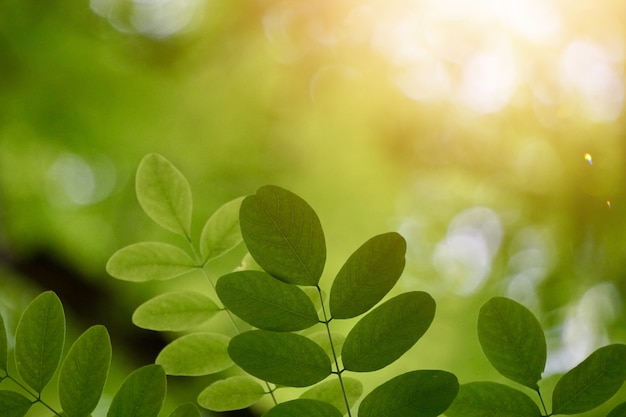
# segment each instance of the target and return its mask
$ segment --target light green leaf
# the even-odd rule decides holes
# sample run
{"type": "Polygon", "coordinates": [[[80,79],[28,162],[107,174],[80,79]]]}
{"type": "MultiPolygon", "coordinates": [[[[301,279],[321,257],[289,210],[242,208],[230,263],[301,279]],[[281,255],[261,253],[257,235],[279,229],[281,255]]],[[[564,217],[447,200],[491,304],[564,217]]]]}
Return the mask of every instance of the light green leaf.
{"type": "Polygon", "coordinates": [[[70,349],[61,367],[59,377],[59,401],[67,417],[87,417],[96,407],[102,394],[109,370],[111,359],[111,345],[108,333],[104,326],[97,325],[86,330],[74,343],[70,349]]]}
{"type": "Polygon", "coordinates": [[[153,365],[147,365],[132,372],[125,380],[113,399],[106,417],[157,417],[161,409],[164,402],[166,391],[166,376],[162,366],[151,364],[153,365]]]}
{"type": "Polygon", "coordinates": [[[446,416],[451,417],[539,417],[542,415],[537,405],[529,396],[522,392],[505,385],[491,382],[474,382],[461,385],[457,397],[446,412],[446,416]]]}
{"type": "Polygon", "coordinates": [[[7,369],[8,347],[7,334],[5,324],[2,315],[0,315],[0,369],[6,371],[7,369]]]}
{"type": "Polygon", "coordinates": [[[553,414],[576,414],[588,411],[602,404],[614,395],[620,388],[626,379],[626,345],[620,344],[614,344],[600,348],[594,352],[581,363],[561,377],[553,390],[553,414]]]}
{"type": "Polygon", "coordinates": [[[27,398],[17,392],[5,390],[0,390],[0,416],[5,417],[22,417],[26,415],[33,403],[27,398]]]}
{"type": "Polygon", "coordinates": [[[502,297],[494,297],[484,304],[479,313],[478,324],[478,338],[484,353],[489,361],[499,373],[508,378],[534,390],[538,390],[538,382],[545,367],[547,352],[545,336],[538,320],[527,308],[512,300],[502,297]]]}
{"type": "Polygon", "coordinates": [[[177,375],[196,376],[213,374],[224,370],[230,367],[233,363],[228,354],[227,350],[229,338],[223,335],[215,333],[201,332],[203,333],[193,333],[185,335],[175,340],[164,348],[156,358],[155,363],[162,366],[168,375],[177,375]]]}
{"type": "Polygon", "coordinates": [[[342,413],[329,403],[311,399],[297,399],[278,404],[263,415],[263,417],[342,417],[342,413]]]}
{"type": "Polygon", "coordinates": [[[319,319],[314,306],[309,297],[299,287],[279,281],[265,272],[259,271],[240,271],[225,275],[219,278],[216,285],[216,292],[225,307],[245,321],[257,328],[274,331],[295,331],[308,328],[318,323],[319,319]]]}
{"type": "Polygon", "coordinates": [[[106,265],[107,272],[112,276],[118,279],[136,282],[141,282],[153,280],[164,280],[174,278],[194,270],[195,267],[194,262],[186,252],[179,248],[169,244],[158,242],[140,242],[124,247],[113,254],[106,265]]]}
{"type": "Polygon", "coordinates": [[[331,364],[330,360],[322,348],[304,336],[291,333],[279,333],[262,330],[253,330],[238,335],[231,339],[228,349],[230,355],[234,362],[251,375],[274,384],[296,387],[303,387],[312,385],[326,378],[331,372],[331,364]]]}
{"type": "Polygon", "coordinates": [[[393,232],[376,236],[368,240],[351,255],[341,269],[335,279],[331,288],[329,303],[331,314],[334,319],[346,319],[355,317],[367,311],[379,302],[393,287],[403,272],[405,264],[406,240],[397,233],[393,232]]]}
{"type": "Polygon", "coordinates": [[[187,181],[181,172],[165,158],[156,154],[148,154],[142,160],[139,165],[136,176],[136,192],[139,203],[145,212],[151,219],[164,228],[185,237],[189,236],[192,212],[192,199],[191,190],[187,181]]]}
{"type": "Polygon", "coordinates": [[[345,335],[333,332],[331,333],[332,341],[332,347],[327,331],[320,331],[306,336],[313,341],[321,347],[327,354],[331,360],[336,356],[340,358],[341,354],[342,347],[345,341],[345,335]],[[333,355],[333,347],[335,352],[335,355],[333,355]]]}
{"type": "Polygon", "coordinates": [[[240,244],[242,240],[239,222],[239,211],[243,197],[241,197],[227,203],[222,206],[209,218],[202,231],[200,241],[200,249],[202,257],[206,261],[216,258],[224,254],[240,244]]]}
{"type": "MultiPolygon", "coordinates": [[[[312,399],[322,401],[329,403],[339,410],[344,414],[348,412],[346,407],[343,389],[338,377],[322,382],[303,393],[299,398],[312,399]]],[[[351,408],[361,396],[363,392],[363,387],[360,381],[356,379],[344,376],[342,379],[345,392],[351,408]]]]}
{"type": "Polygon", "coordinates": [[[61,359],[65,338],[65,316],[61,302],[54,292],[48,291],[40,294],[26,308],[17,326],[15,338],[15,357],[17,369],[24,381],[39,394],[55,373],[61,359]]]}
{"type": "Polygon", "coordinates": [[[246,408],[252,405],[262,398],[266,393],[263,387],[254,379],[248,376],[235,376],[216,381],[202,391],[198,396],[197,400],[199,405],[210,410],[219,412],[237,410],[246,408]]]}
{"type": "Polygon", "coordinates": [[[364,372],[378,370],[388,365],[396,360],[415,344],[428,329],[435,315],[435,302],[429,294],[419,291],[401,294],[387,301],[370,312],[359,321],[348,334],[342,349],[342,359],[345,369],[353,371],[364,372]]]}
{"type": "Polygon", "coordinates": [[[176,408],[168,417],[201,417],[201,414],[197,407],[192,403],[183,403],[176,408]]]}
{"type": "Polygon", "coordinates": [[[358,417],[435,417],[446,411],[454,399],[459,389],[459,385],[456,376],[448,372],[436,370],[417,370],[400,375],[380,385],[364,398],[359,408],[358,417]]]}
{"type": "Polygon", "coordinates": [[[607,416],[608,417],[626,417],[626,402],[625,402],[616,406],[607,416]]]}
{"type": "Polygon", "coordinates": [[[198,292],[190,291],[179,291],[170,293],[162,294],[147,301],[138,307],[132,316],[132,320],[135,325],[142,328],[159,331],[183,331],[195,328],[205,323],[219,311],[220,309],[211,298],[198,292]]]}
{"type": "Polygon", "coordinates": [[[248,196],[243,200],[240,211],[240,221],[242,236],[249,251],[258,264],[267,272],[285,282],[294,284],[315,286],[319,282],[326,260],[326,249],[323,231],[317,214],[305,201],[296,195],[282,188],[274,186],[263,186],[258,189],[256,194],[248,196]]]}

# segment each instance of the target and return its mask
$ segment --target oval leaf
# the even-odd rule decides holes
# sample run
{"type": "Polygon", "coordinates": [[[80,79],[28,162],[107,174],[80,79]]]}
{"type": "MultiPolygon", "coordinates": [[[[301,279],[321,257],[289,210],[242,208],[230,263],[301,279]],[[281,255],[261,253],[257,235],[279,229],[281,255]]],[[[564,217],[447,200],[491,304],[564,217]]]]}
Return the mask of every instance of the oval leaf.
{"type": "Polygon", "coordinates": [[[435,370],[418,370],[399,375],[376,388],[364,398],[359,408],[359,417],[434,417],[439,415],[447,409],[453,401],[459,389],[459,385],[456,376],[448,372],[435,370]]]}
{"type": "Polygon", "coordinates": [[[294,284],[316,286],[319,281],[326,261],[326,249],[324,235],[319,219],[313,209],[300,197],[282,188],[274,186],[263,186],[257,190],[256,194],[248,196],[243,200],[240,211],[240,221],[242,237],[249,251],[258,264],[267,272],[285,282],[294,284]]]}
{"type": "Polygon", "coordinates": [[[626,417],[626,402],[625,402],[616,406],[607,416],[608,417],[626,417]]]}
{"type": "Polygon", "coordinates": [[[600,348],[594,352],[581,363],[561,377],[553,391],[553,414],[576,414],[588,411],[602,404],[614,395],[622,385],[626,379],[626,345],[614,344],[600,348]]]}
{"type": "Polygon", "coordinates": [[[262,271],[240,271],[221,276],[216,285],[216,292],[225,307],[245,321],[257,328],[274,331],[295,331],[308,328],[318,323],[319,319],[315,308],[309,297],[299,287],[282,282],[262,271]]]}
{"type": "Polygon", "coordinates": [[[243,197],[241,197],[227,203],[222,206],[209,218],[202,231],[200,241],[200,248],[201,254],[205,262],[209,260],[214,259],[226,253],[241,243],[242,239],[239,223],[239,211],[243,197]]]}
{"type": "Polygon", "coordinates": [[[24,417],[32,405],[32,401],[17,392],[5,390],[0,390],[0,415],[3,417],[24,417]]]}
{"type": "Polygon", "coordinates": [[[15,357],[17,369],[23,380],[39,394],[54,374],[60,362],[65,339],[65,316],[61,302],[54,292],[48,290],[36,297],[26,308],[17,326],[15,338],[15,357]]]}
{"type": "Polygon", "coordinates": [[[508,378],[532,389],[538,390],[538,382],[545,367],[547,352],[545,336],[538,320],[527,308],[516,302],[507,298],[495,297],[484,304],[479,313],[478,324],[478,336],[482,349],[489,361],[499,373],[508,378]]]}
{"type": "Polygon", "coordinates": [[[5,325],[4,320],[0,313],[0,369],[5,371],[7,370],[8,352],[8,343],[6,329],[5,325]]]}
{"type": "Polygon", "coordinates": [[[179,248],[169,244],[158,242],[141,242],[124,247],[113,254],[107,263],[106,268],[108,273],[112,276],[118,279],[135,282],[143,282],[153,280],[164,280],[174,278],[189,272],[195,268],[194,262],[186,252],[179,248]]]}
{"type": "Polygon", "coordinates": [[[138,307],[132,316],[132,320],[135,325],[142,328],[159,331],[185,331],[199,326],[205,323],[219,311],[220,309],[211,298],[200,293],[192,291],[180,291],[160,295],[149,300],[138,307]]]}
{"type": "Polygon", "coordinates": [[[213,374],[225,370],[234,364],[227,353],[229,338],[223,335],[214,333],[193,333],[181,337],[175,340],[164,348],[157,357],[155,363],[162,366],[168,375],[175,375],[196,376],[213,374]]]}
{"type": "Polygon", "coordinates": [[[136,192],[139,203],[147,215],[159,225],[168,230],[183,236],[189,236],[192,211],[192,197],[189,185],[183,174],[166,159],[158,154],[149,154],[144,157],[139,165],[136,176],[136,192]]]}
{"type": "Polygon", "coordinates": [[[339,379],[333,379],[322,382],[303,393],[300,398],[312,399],[322,401],[329,403],[339,410],[344,414],[348,412],[346,407],[344,395],[344,390],[351,408],[356,403],[363,393],[363,387],[360,381],[349,377],[342,377],[343,387],[339,379]]]}
{"type": "Polygon", "coordinates": [[[332,317],[336,319],[346,319],[355,317],[367,311],[375,305],[388,293],[398,280],[404,269],[405,264],[406,242],[402,236],[397,233],[393,232],[376,236],[370,239],[360,247],[350,256],[337,275],[331,288],[329,306],[332,317]]]}
{"type": "Polygon", "coordinates": [[[178,406],[168,417],[202,417],[200,412],[196,406],[192,403],[185,403],[178,406]]]}
{"type": "Polygon", "coordinates": [[[342,413],[329,403],[311,399],[297,399],[278,404],[262,416],[265,417],[342,417],[342,413]]]}
{"type": "Polygon", "coordinates": [[[238,335],[231,339],[228,349],[230,355],[234,362],[251,375],[274,384],[296,387],[303,387],[312,385],[326,378],[331,372],[331,364],[330,360],[322,348],[304,336],[291,333],[278,333],[261,330],[253,330],[238,335]]]}
{"type": "Polygon", "coordinates": [[[145,366],[134,371],[127,377],[118,391],[115,395],[108,410],[107,417],[157,417],[160,411],[164,401],[166,392],[166,376],[162,367],[154,364],[145,366]]]}
{"type": "Polygon", "coordinates": [[[59,377],[59,400],[64,412],[67,417],[87,417],[95,408],[100,400],[107,377],[111,359],[111,345],[109,336],[105,327],[98,325],[90,328],[81,335],[74,343],[70,349],[61,367],[59,377]]]}
{"type": "Polygon", "coordinates": [[[429,294],[419,291],[401,294],[387,301],[363,317],[348,334],[342,348],[342,358],[345,369],[353,371],[364,372],[378,370],[392,363],[414,345],[430,326],[435,314],[435,302],[429,294]]]}
{"type": "Polygon", "coordinates": [[[449,417],[485,417],[489,416],[508,417],[539,417],[542,415],[537,405],[529,396],[522,392],[502,384],[490,382],[474,382],[461,385],[458,394],[456,398],[445,414],[449,417]]]}
{"type": "Polygon", "coordinates": [[[198,396],[197,400],[199,405],[210,410],[219,412],[237,410],[246,408],[252,405],[262,398],[266,393],[263,387],[254,379],[248,376],[235,376],[222,380],[218,380],[203,390],[198,396]]]}

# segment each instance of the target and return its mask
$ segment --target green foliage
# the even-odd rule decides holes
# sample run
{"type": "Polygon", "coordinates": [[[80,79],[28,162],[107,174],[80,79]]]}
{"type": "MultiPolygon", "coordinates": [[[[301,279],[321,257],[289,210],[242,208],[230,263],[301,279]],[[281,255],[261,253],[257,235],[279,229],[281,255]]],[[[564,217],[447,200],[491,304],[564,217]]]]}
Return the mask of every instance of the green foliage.
{"type": "Polygon", "coordinates": [[[158,365],[147,365],[132,372],[125,380],[112,400],[107,417],[157,417],[164,401],[166,390],[166,375],[162,367],[158,365]]]}
{"type": "Polygon", "coordinates": [[[213,301],[212,299],[201,293],[190,291],[178,291],[157,296],[152,299],[147,301],[136,309],[131,319],[135,325],[142,328],[159,331],[183,331],[192,329],[201,326],[213,317],[220,309],[213,301]]]}
{"type": "Polygon", "coordinates": [[[223,371],[234,364],[230,359],[227,351],[229,339],[225,336],[217,333],[199,332],[185,335],[175,340],[166,346],[156,358],[155,363],[161,365],[169,375],[175,375],[196,376],[207,375],[223,371]]]}
{"type": "Polygon", "coordinates": [[[221,380],[217,381],[206,388],[198,395],[197,401],[202,407],[216,411],[225,411],[242,409],[251,406],[263,397],[266,393],[262,385],[255,379],[248,376],[234,376],[221,380]]]}

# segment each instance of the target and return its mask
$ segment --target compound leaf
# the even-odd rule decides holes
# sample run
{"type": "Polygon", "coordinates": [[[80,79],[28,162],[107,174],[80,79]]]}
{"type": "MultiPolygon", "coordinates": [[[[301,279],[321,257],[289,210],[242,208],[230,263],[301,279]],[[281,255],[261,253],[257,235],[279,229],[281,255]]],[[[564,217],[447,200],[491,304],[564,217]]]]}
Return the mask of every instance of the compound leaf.
{"type": "Polygon", "coordinates": [[[263,417],[336,417],[342,417],[341,412],[332,405],[325,402],[312,399],[296,399],[290,401],[284,402],[277,405],[264,414],[263,417]]]}
{"type": "Polygon", "coordinates": [[[455,398],[459,389],[459,385],[456,376],[448,372],[436,370],[418,370],[399,375],[377,387],[364,398],[359,408],[359,417],[435,417],[446,411],[455,398]]]}
{"type": "Polygon", "coordinates": [[[367,311],[380,301],[393,287],[401,275],[405,265],[406,242],[402,236],[395,232],[391,232],[373,237],[366,242],[353,253],[342,267],[335,279],[331,288],[329,306],[332,317],[336,319],[346,319],[355,317],[367,311]]]}
{"type": "Polygon", "coordinates": [[[275,186],[263,186],[258,189],[256,194],[245,197],[241,205],[240,214],[240,221],[242,237],[250,253],[257,263],[267,272],[285,282],[294,284],[314,286],[318,284],[326,261],[326,250],[324,234],[317,214],[303,199],[285,189],[275,186]]]}
{"type": "Polygon", "coordinates": [[[161,409],[164,402],[166,391],[166,376],[162,367],[158,365],[152,364],[140,368],[132,372],[125,380],[115,395],[108,410],[107,417],[157,417],[161,409]]]}
{"type": "Polygon", "coordinates": [[[307,337],[313,341],[321,347],[327,354],[332,361],[334,357],[333,352],[333,348],[337,357],[341,356],[342,347],[345,341],[345,335],[333,332],[331,333],[332,341],[332,346],[327,332],[328,331],[321,331],[306,335],[307,337]]]}
{"type": "Polygon", "coordinates": [[[163,294],[155,297],[145,302],[136,309],[131,319],[135,325],[141,328],[159,331],[183,331],[191,329],[204,324],[220,310],[216,303],[209,297],[200,293],[192,291],[180,291],[163,294]]]}
{"type": "Polygon", "coordinates": [[[65,316],[61,302],[54,292],[46,291],[37,296],[27,307],[19,321],[16,331],[15,340],[15,359],[18,372],[27,384],[39,394],[52,377],[59,365],[65,340],[65,316]]]}
{"type": "Polygon", "coordinates": [[[245,321],[257,328],[274,331],[295,331],[308,328],[318,323],[319,319],[313,303],[304,291],[298,287],[278,280],[265,272],[259,271],[240,271],[221,276],[216,285],[216,290],[219,297],[225,307],[245,321]]]}
{"type": "Polygon", "coordinates": [[[124,247],[113,254],[107,263],[106,268],[108,273],[112,276],[118,279],[135,282],[143,282],[153,280],[165,280],[177,277],[193,270],[195,266],[194,262],[186,252],[176,246],[160,242],[140,242],[124,247]]]}
{"type": "Polygon", "coordinates": [[[607,416],[608,417],[626,417],[626,402],[625,402],[618,405],[614,408],[611,411],[607,416]]]}
{"type": "Polygon", "coordinates": [[[234,362],[251,375],[274,384],[296,387],[303,387],[312,385],[326,378],[331,372],[331,361],[322,348],[304,336],[292,333],[279,333],[262,330],[253,330],[237,335],[231,339],[228,349],[230,355],[234,362]]]}
{"type": "Polygon", "coordinates": [[[345,369],[360,372],[374,371],[383,368],[396,360],[416,343],[429,327],[435,315],[435,301],[428,293],[418,291],[401,294],[387,301],[370,312],[359,321],[348,334],[342,348],[342,358],[345,369]]]}
{"type": "Polygon", "coordinates": [[[538,382],[545,367],[547,352],[545,336],[538,320],[527,308],[512,300],[502,297],[494,297],[484,304],[479,313],[478,324],[478,336],[482,349],[489,361],[499,373],[508,378],[534,390],[538,390],[538,382]]]}
{"type": "Polygon", "coordinates": [[[236,246],[241,243],[242,239],[239,224],[239,211],[243,197],[231,201],[220,207],[208,220],[203,228],[200,239],[200,249],[202,257],[206,261],[219,257],[232,249],[236,246]]]}
{"type": "Polygon", "coordinates": [[[201,332],[203,333],[193,333],[185,335],[175,340],[166,346],[156,358],[155,363],[162,366],[168,375],[175,375],[196,376],[213,374],[224,370],[230,367],[233,363],[228,354],[227,350],[229,338],[223,335],[215,333],[201,332]]]}
{"type": "Polygon", "coordinates": [[[262,398],[266,393],[263,387],[254,379],[248,376],[234,376],[225,379],[216,381],[203,390],[198,396],[197,401],[203,407],[210,410],[219,412],[243,409],[252,405],[262,398]]]}
{"type": "Polygon", "coordinates": [[[0,315],[0,370],[7,371],[8,351],[8,345],[7,334],[5,324],[2,315],[0,315]]]}
{"type": "Polygon", "coordinates": [[[180,405],[174,410],[173,410],[169,417],[201,417],[201,414],[197,407],[192,403],[184,403],[180,405]]]}
{"type": "Polygon", "coordinates": [[[17,392],[5,390],[0,390],[0,415],[3,417],[22,417],[26,415],[33,403],[32,401],[17,392]]]}
{"type": "Polygon", "coordinates": [[[590,355],[581,363],[561,377],[553,391],[553,414],[576,414],[585,412],[599,406],[613,396],[619,389],[626,379],[626,345],[620,344],[613,344],[598,349],[590,355]]]}
{"type": "MultiPolygon", "coordinates": [[[[309,389],[300,396],[300,398],[312,399],[322,401],[329,403],[339,410],[344,414],[347,414],[347,411],[341,382],[336,378],[322,382],[309,389]]],[[[361,382],[356,379],[344,376],[342,379],[344,390],[351,408],[361,396],[363,392],[363,387],[361,382]]]]}
{"type": "Polygon", "coordinates": [[[539,417],[542,415],[540,410],[536,404],[528,395],[518,390],[502,384],[490,382],[474,382],[461,385],[458,394],[450,407],[446,412],[447,417],[489,417],[493,416],[504,417],[539,417]]]}

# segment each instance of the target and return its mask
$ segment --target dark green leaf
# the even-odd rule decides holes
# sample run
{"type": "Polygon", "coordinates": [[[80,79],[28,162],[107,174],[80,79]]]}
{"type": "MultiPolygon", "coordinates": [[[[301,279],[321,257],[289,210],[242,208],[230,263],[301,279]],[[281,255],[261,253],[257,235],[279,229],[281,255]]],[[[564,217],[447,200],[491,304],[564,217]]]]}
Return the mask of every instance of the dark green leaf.
{"type": "Polygon", "coordinates": [[[178,406],[168,417],[201,417],[201,414],[197,407],[192,403],[185,403],[178,406]]]}
{"type": "Polygon", "coordinates": [[[106,417],[157,417],[160,411],[164,401],[166,392],[166,376],[162,367],[154,364],[145,366],[134,371],[127,377],[113,399],[106,417]]]}
{"type": "Polygon", "coordinates": [[[262,329],[274,331],[296,331],[311,327],[320,321],[314,306],[309,297],[297,286],[285,283],[262,271],[239,271],[222,276],[218,281],[216,287],[217,294],[226,308],[253,326],[262,329]]]}
{"type": "Polygon", "coordinates": [[[393,232],[376,236],[367,241],[350,256],[339,272],[333,283],[330,294],[329,305],[332,317],[336,319],[345,319],[357,316],[367,311],[380,301],[393,287],[401,275],[405,265],[406,242],[402,236],[397,233],[393,232]]]}
{"type": "Polygon", "coordinates": [[[111,345],[109,336],[105,327],[97,325],[90,328],[81,335],[74,343],[70,349],[61,367],[59,377],[59,399],[62,407],[67,417],[87,417],[96,407],[102,394],[107,377],[111,359],[111,345]]]}
{"type": "Polygon", "coordinates": [[[274,186],[263,186],[258,189],[256,194],[248,196],[242,202],[240,213],[240,222],[243,239],[249,251],[258,264],[267,272],[285,282],[294,284],[316,286],[319,281],[326,261],[326,249],[324,235],[319,219],[313,209],[300,197],[282,188],[274,186]]]}
{"type": "Polygon", "coordinates": [[[576,414],[588,411],[602,404],[614,395],[626,380],[626,345],[620,344],[613,344],[598,349],[577,366],[565,374],[558,382],[553,391],[553,414],[576,414]]]}
{"type": "Polygon", "coordinates": [[[190,291],[180,291],[160,295],[140,305],[135,311],[132,317],[133,323],[137,326],[146,329],[161,331],[185,331],[199,326],[205,323],[219,311],[220,309],[211,298],[198,292],[190,291]]]}
{"type": "Polygon", "coordinates": [[[252,330],[233,337],[227,350],[234,362],[250,374],[264,380],[275,384],[296,387],[303,387],[312,385],[326,378],[331,372],[331,365],[330,360],[322,348],[304,336],[291,333],[279,333],[262,330],[252,330]]]}
{"type": "Polygon", "coordinates": [[[8,345],[6,329],[3,317],[0,314],[0,369],[6,371],[7,369],[8,345]]]}
{"type": "Polygon", "coordinates": [[[401,294],[387,301],[363,317],[348,334],[342,348],[342,358],[345,369],[362,372],[378,370],[388,365],[396,360],[416,343],[429,327],[435,315],[435,302],[429,294],[419,291],[401,294]]]}
{"type": "Polygon", "coordinates": [[[17,369],[23,380],[39,394],[55,373],[61,359],[65,338],[65,318],[62,303],[53,291],[47,291],[36,297],[26,308],[17,326],[15,338],[15,357],[17,369]]]}
{"type": "Polygon", "coordinates": [[[200,241],[200,249],[203,259],[206,261],[219,257],[232,249],[236,246],[241,243],[242,239],[239,223],[239,211],[243,198],[238,198],[223,205],[209,218],[202,231],[200,241]]]}
{"type": "Polygon", "coordinates": [[[489,361],[499,373],[508,378],[534,390],[538,389],[538,382],[545,367],[547,352],[545,336],[538,320],[527,308],[512,300],[501,297],[495,297],[484,304],[480,311],[478,321],[478,335],[481,346],[489,361]]]}
{"type": "Polygon", "coordinates": [[[342,417],[341,412],[331,405],[325,402],[311,399],[297,399],[278,404],[262,416],[265,417],[342,417]]]}
{"type": "Polygon", "coordinates": [[[135,282],[141,282],[153,280],[164,280],[174,278],[194,270],[195,265],[193,261],[187,253],[178,247],[169,244],[158,242],[141,242],[124,247],[113,254],[107,263],[106,268],[107,272],[112,276],[118,279],[135,282]]]}
{"type": "Polygon", "coordinates": [[[626,402],[625,402],[616,406],[607,416],[608,417],[626,417],[626,402]]]}
{"type": "Polygon", "coordinates": [[[228,354],[227,350],[229,338],[220,334],[203,332],[201,333],[193,333],[185,335],[175,340],[164,348],[156,358],[155,363],[162,366],[168,375],[177,375],[196,376],[213,374],[224,370],[230,367],[233,363],[228,354]]]}
{"type": "Polygon", "coordinates": [[[535,402],[526,394],[513,388],[501,384],[490,382],[474,382],[460,385],[459,393],[450,407],[446,412],[446,416],[451,417],[540,417],[541,413],[535,402]]]}
{"type": "Polygon", "coordinates": [[[197,401],[203,407],[210,410],[219,412],[243,409],[252,405],[262,398],[266,393],[263,387],[254,379],[248,376],[235,376],[225,379],[216,381],[202,391],[198,396],[197,401]]]}
{"type": "Polygon", "coordinates": [[[371,393],[364,398],[359,408],[359,417],[435,417],[444,412],[450,405],[457,394],[459,386],[456,376],[448,372],[435,370],[418,370],[399,375],[374,389],[371,393]]]}
{"type": "MultiPolygon", "coordinates": [[[[344,391],[338,378],[334,378],[329,380],[319,383],[302,394],[300,398],[312,399],[322,401],[329,403],[339,410],[344,414],[348,412],[345,405],[344,391]]],[[[356,403],[363,393],[363,387],[360,381],[349,377],[344,376],[342,379],[345,392],[351,408],[356,403]]]]}
{"type": "Polygon", "coordinates": [[[5,417],[22,417],[26,415],[33,403],[27,398],[17,392],[4,390],[0,390],[0,416],[5,417]]]}

